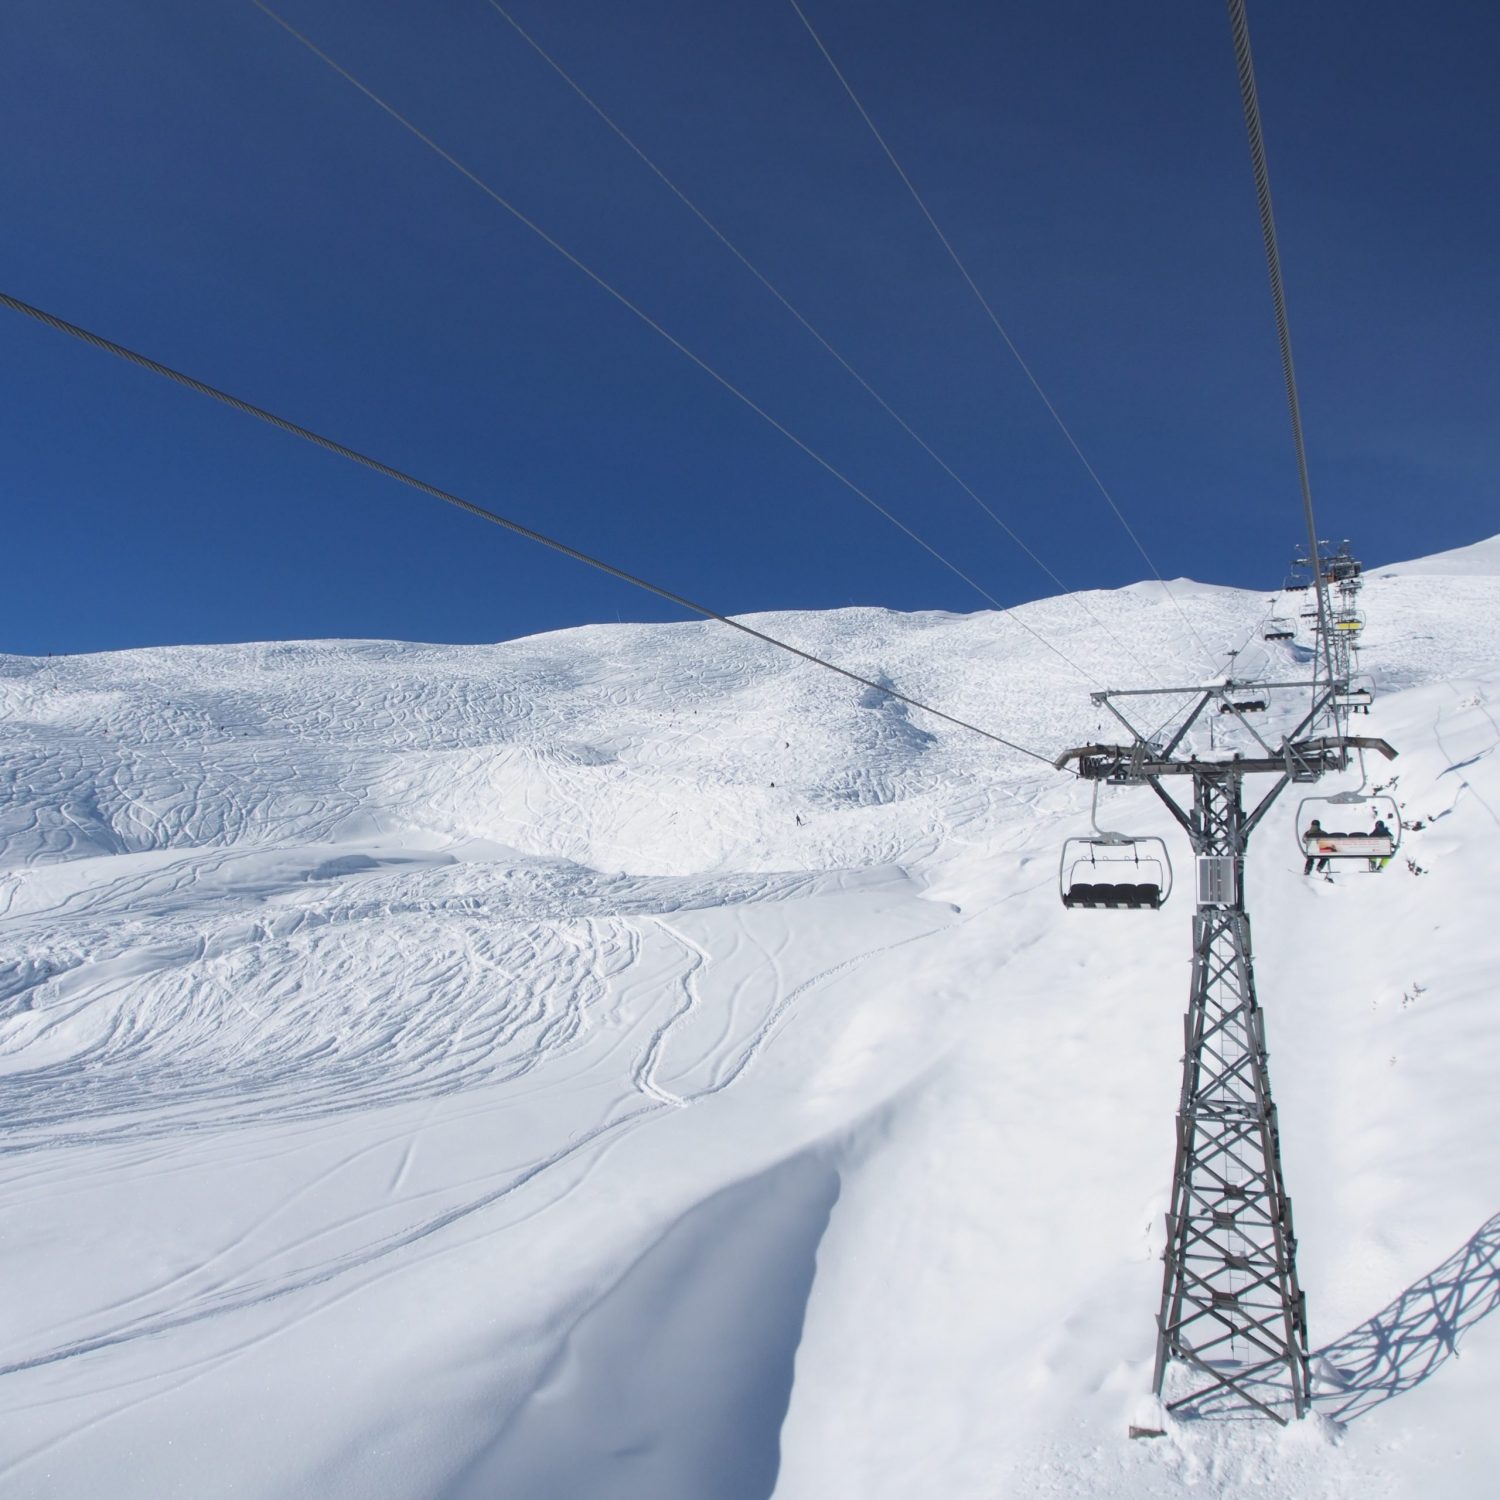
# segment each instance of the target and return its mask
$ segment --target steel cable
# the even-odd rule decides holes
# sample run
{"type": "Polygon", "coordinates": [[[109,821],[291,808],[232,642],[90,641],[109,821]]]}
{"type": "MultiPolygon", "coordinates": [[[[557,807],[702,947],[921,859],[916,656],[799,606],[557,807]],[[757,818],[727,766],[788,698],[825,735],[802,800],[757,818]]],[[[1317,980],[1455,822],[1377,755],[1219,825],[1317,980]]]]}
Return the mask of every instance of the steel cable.
{"type": "Polygon", "coordinates": [[[1017,347],[989,301],[961,259],[953,245],[802,8],[797,0],[789,2],[860,116],[1026,378],[1089,477],[1205,655],[1211,665],[1217,658],[1191,621],[1120,508],[1017,347]]]}
{"type": "Polygon", "coordinates": [[[643,578],[296,423],[6,293],[0,291],[0,304],[51,328],[212,399],[390,479],[421,492],[705,618],[710,619],[902,703],[1051,766],[1052,758],[827,660],[643,578]]]}
{"type": "Polygon", "coordinates": [[[1087,605],[1011,527],[851,363],[801,311],[651,157],[519,22],[498,0],[486,2],[668,190],[785,309],[932,460],[988,516],[1012,543],[1046,575],[1062,594],[1067,595],[1110,641],[1154,678],[1156,674],[1087,605]]]}
{"type": "Polygon", "coordinates": [[[1319,615],[1319,628],[1330,685],[1334,674],[1327,584],[1322,570],[1279,251],[1248,28],[1243,0],[1226,0],[1249,147],[1284,378],[1319,615]]]}
{"type": "Polygon", "coordinates": [[[1079,674],[1092,682],[1098,680],[1007,608],[1002,602],[876,499],[657,321],[393,106],[261,0],[249,1],[310,52],[496,203],[595,284],[817,464],[823,470],[907,536],[956,577],[1079,674]]]}

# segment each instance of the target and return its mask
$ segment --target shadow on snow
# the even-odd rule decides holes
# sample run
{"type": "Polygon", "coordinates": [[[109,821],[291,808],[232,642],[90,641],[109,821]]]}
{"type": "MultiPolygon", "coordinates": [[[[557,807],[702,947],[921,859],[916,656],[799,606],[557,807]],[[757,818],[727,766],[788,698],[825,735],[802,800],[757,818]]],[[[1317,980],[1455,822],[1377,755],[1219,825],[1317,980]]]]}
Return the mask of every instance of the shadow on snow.
{"type": "Polygon", "coordinates": [[[768,1500],[780,1467],[780,1429],[790,1401],[795,1357],[814,1274],[816,1253],[839,1190],[838,1176],[832,1166],[807,1153],[712,1195],[674,1223],[566,1333],[538,1386],[510,1414],[481,1453],[442,1490],[442,1500],[494,1500],[500,1496],[551,1500],[768,1500]]]}
{"type": "Polygon", "coordinates": [[[1337,1421],[1348,1422],[1419,1385],[1458,1352],[1458,1341],[1464,1332],[1500,1306],[1500,1216],[1496,1214],[1442,1264],[1410,1286],[1372,1319],[1315,1353],[1312,1364],[1322,1390],[1314,1398],[1315,1409],[1337,1421]]]}

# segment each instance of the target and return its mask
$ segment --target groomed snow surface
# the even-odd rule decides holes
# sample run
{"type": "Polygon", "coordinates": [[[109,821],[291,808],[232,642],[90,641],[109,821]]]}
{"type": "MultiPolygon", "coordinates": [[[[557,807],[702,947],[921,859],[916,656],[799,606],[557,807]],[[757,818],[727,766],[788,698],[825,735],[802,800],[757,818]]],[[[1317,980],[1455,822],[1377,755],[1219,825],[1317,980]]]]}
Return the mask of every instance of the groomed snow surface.
{"type": "MultiPolygon", "coordinates": [[[[893,1500],[1055,1496],[1491,1497],[1500,1464],[1500,1036],[1499,542],[1371,576],[1365,661],[1381,691],[1366,728],[1403,752],[1374,771],[1418,823],[1386,873],[1303,879],[1290,792],[1254,837],[1248,891],[1314,1347],[1318,1416],[1293,1428],[1158,1421],[1148,1390],[1188,975],[1191,861],[1150,792],[1106,792],[1101,823],[1169,836],[1180,890],[1161,913],[1066,912],[1056,896],[1060,841],[1088,827],[1087,789],[1045,767],[710,625],[592,627],[483,648],[344,642],[150,650],[68,659],[0,658],[4,802],[0,809],[1,1493],[8,1497],[326,1497],[330,1500],[893,1500]],[[1131,1421],[1167,1427],[1157,1441],[1129,1441],[1131,1421]]],[[[1079,678],[1025,624],[1112,686],[1201,681],[1203,654],[1249,641],[1240,673],[1302,674],[1306,644],[1262,645],[1266,597],[1185,582],[1046,600],[1004,617],[850,611],[759,617],[758,625],[1052,755],[1104,729],[1079,678]]]]}

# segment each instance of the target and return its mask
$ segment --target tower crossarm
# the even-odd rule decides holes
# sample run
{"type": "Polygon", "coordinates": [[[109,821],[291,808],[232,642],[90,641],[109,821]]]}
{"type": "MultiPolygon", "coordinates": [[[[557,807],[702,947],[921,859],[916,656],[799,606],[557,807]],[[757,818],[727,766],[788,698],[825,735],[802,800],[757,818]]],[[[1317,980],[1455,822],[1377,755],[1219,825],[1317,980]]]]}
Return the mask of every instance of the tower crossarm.
{"type": "Polygon", "coordinates": [[[1159,747],[1147,742],[1128,744],[1092,743],[1067,749],[1054,761],[1058,770],[1073,769],[1082,779],[1120,784],[1144,784],[1157,777],[1209,775],[1233,772],[1241,776],[1260,774],[1286,775],[1299,782],[1318,779],[1323,774],[1344,769],[1351,750],[1371,750],[1393,760],[1399,753],[1382,738],[1367,736],[1322,736],[1284,742],[1277,753],[1269,755],[1213,758],[1164,754],[1159,747]]]}

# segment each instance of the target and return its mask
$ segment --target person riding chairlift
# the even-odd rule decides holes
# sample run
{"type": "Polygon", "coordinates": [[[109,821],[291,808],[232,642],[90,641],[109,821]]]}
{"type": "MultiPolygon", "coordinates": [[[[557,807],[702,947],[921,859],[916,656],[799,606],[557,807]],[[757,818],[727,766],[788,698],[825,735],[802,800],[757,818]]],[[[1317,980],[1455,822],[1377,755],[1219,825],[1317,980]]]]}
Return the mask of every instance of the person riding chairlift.
{"type": "MultiPolygon", "coordinates": [[[[1384,869],[1389,862],[1391,855],[1371,856],[1369,860],[1369,871],[1378,872],[1384,869]]],[[[1371,837],[1380,837],[1388,839],[1392,837],[1390,830],[1383,819],[1377,819],[1371,833],[1371,837]]]]}
{"type": "Polygon", "coordinates": [[[1330,856],[1318,853],[1315,846],[1325,835],[1319,819],[1314,817],[1304,835],[1304,849],[1314,846],[1306,855],[1304,870],[1304,876],[1313,874],[1315,862],[1318,873],[1327,872],[1330,868],[1330,856]]]}

